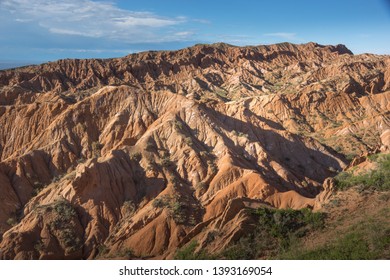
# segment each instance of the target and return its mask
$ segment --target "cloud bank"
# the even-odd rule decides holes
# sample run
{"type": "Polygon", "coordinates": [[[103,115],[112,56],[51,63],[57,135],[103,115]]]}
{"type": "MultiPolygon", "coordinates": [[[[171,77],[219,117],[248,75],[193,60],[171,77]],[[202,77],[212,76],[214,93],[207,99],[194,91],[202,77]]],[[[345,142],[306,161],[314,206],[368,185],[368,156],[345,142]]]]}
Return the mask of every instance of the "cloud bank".
{"type": "Polygon", "coordinates": [[[113,2],[97,2],[89,0],[66,0],[62,1],[44,0],[4,0],[0,2],[0,10],[6,11],[15,22],[29,24],[36,24],[42,28],[53,34],[89,37],[90,38],[101,38],[118,40],[122,40],[129,43],[136,43],[159,42],[181,40],[185,39],[193,33],[186,30],[181,30],[180,26],[188,20],[184,17],[177,17],[171,18],[165,17],[149,12],[128,11],[120,8],[113,2]]]}

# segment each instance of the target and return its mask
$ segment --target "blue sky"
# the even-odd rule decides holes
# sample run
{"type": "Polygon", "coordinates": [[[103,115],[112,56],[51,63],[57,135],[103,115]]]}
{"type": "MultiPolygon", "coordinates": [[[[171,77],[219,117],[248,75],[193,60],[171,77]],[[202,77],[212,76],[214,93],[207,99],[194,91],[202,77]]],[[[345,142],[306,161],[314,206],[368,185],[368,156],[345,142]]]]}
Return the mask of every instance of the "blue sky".
{"type": "Polygon", "coordinates": [[[129,53],[147,50],[177,49],[200,43],[224,42],[236,45],[252,45],[269,44],[281,42],[304,43],[312,41],[324,44],[334,44],[343,43],[355,53],[367,52],[381,54],[390,54],[390,0],[329,0],[325,1],[303,0],[277,0],[273,1],[239,0],[235,1],[223,0],[180,0],[95,1],[89,0],[0,0],[0,61],[17,62],[37,62],[54,60],[62,58],[119,57],[129,53]]]}

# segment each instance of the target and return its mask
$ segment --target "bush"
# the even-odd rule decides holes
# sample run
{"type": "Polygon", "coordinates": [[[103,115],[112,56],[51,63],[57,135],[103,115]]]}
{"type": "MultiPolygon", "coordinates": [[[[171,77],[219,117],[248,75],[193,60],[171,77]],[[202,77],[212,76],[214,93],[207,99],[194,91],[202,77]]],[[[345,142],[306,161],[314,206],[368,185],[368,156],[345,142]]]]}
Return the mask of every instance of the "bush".
{"type": "Polygon", "coordinates": [[[362,186],[362,190],[368,189],[372,189],[380,191],[386,191],[390,190],[390,155],[383,155],[376,158],[378,164],[378,168],[374,170],[361,174],[355,175],[349,172],[341,172],[334,178],[335,182],[336,189],[341,190],[345,190],[354,186],[362,186]]]}
{"type": "Polygon", "coordinates": [[[14,226],[18,223],[17,219],[14,217],[10,217],[6,222],[8,225],[13,227],[14,226]]]}
{"type": "Polygon", "coordinates": [[[169,156],[168,155],[164,155],[161,159],[161,166],[167,168],[173,165],[173,163],[171,161],[169,156]]]}
{"type": "Polygon", "coordinates": [[[81,239],[77,235],[74,228],[74,220],[77,219],[77,214],[75,210],[67,200],[63,199],[58,201],[53,204],[47,206],[48,209],[53,209],[56,214],[55,218],[49,225],[50,229],[54,232],[58,239],[64,246],[69,253],[74,252],[81,248],[82,244],[81,239]]]}
{"type": "Polygon", "coordinates": [[[205,250],[200,250],[197,252],[195,252],[198,245],[197,241],[192,241],[186,246],[182,248],[177,251],[174,257],[175,260],[207,260],[214,259],[214,257],[206,252],[205,250]]]}
{"type": "Polygon", "coordinates": [[[258,246],[254,246],[254,242],[250,239],[253,237],[245,237],[240,239],[237,243],[231,246],[230,246],[224,250],[220,254],[223,259],[236,260],[246,260],[258,258],[257,257],[258,246]]]}
{"type": "Polygon", "coordinates": [[[121,208],[123,216],[127,217],[133,215],[136,210],[136,206],[134,202],[130,200],[127,200],[126,202],[125,200],[121,208]]]}
{"type": "Polygon", "coordinates": [[[96,158],[101,156],[101,150],[103,147],[104,146],[97,141],[94,142],[92,142],[91,145],[92,157],[96,158]]]}
{"type": "Polygon", "coordinates": [[[139,162],[142,158],[142,154],[139,152],[137,152],[130,155],[130,160],[136,161],[139,162]]]}
{"type": "Polygon", "coordinates": [[[183,127],[182,123],[178,120],[175,120],[174,122],[174,126],[176,130],[181,130],[183,127]]]}
{"type": "Polygon", "coordinates": [[[260,208],[252,212],[254,216],[258,221],[253,231],[240,239],[239,241],[225,249],[219,257],[229,259],[251,259],[268,257],[279,254],[287,250],[300,238],[304,237],[307,233],[324,227],[325,217],[324,213],[317,213],[313,212],[309,209],[294,210],[290,209],[282,209],[260,208]]]}
{"type": "Polygon", "coordinates": [[[216,164],[211,160],[208,160],[207,162],[212,173],[215,174],[218,172],[218,168],[216,164]]]}
{"type": "Polygon", "coordinates": [[[179,185],[179,180],[173,173],[169,179],[170,184],[171,184],[175,187],[179,185]]]}
{"type": "Polygon", "coordinates": [[[188,146],[192,146],[193,144],[192,138],[191,137],[187,137],[185,138],[185,142],[188,146]]]}
{"type": "Polygon", "coordinates": [[[153,143],[149,142],[148,141],[145,148],[147,148],[145,149],[149,151],[155,148],[155,145],[153,143]]]}
{"type": "Polygon", "coordinates": [[[167,206],[168,204],[165,198],[155,198],[152,203],[152,206],[155,208],[162,208],[167,206]]]}
{"type": "Polygon", "coordinates": [[[71,219],[77,215],[76,212],[72,206],[68,201],[64,200],[58,200],[54,205],[54,209],[57,214],[58,214],[58,218],[64,222],[67,222],[71,219]]]}
{"type": "Polygon", "coordinates": [[[180,200],[180,197],[177,197],[167,196],[166,195],[161,197],[153,199],[152,206],[155,208],[167,208],[169,212],[169,214],[172,218],[177,224],[182,224],[186,222],[188,217],[187,212],[187,207],[184,202],[180,200]]]}
{"type": "Polygon", "coordinates": [[[135,257],[135,255],[133,251],[131,250],[133,249],[128,248],[126,249],[125,249],[121,251],[120,251],[118,255],[121,257],[125,258],[126,259],[131,259],[135,257]]]}
{"type": "Polygon", "coordinates": [[[171,213],[174,220],[177,224],[183,224],[186,220],[185,209],[185,205],[180,201],[174,201],[170,206],[171,213]]]}

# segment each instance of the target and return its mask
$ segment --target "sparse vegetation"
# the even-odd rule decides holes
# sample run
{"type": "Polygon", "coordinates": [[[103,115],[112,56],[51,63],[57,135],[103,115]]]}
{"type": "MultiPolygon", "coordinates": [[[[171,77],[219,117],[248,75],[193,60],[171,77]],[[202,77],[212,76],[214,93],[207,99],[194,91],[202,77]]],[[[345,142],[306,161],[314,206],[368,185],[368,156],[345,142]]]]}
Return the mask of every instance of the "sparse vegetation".
{"type": "Polygon", "coordinates": [[[174,123],[174,128],[177,130],[181,130],[183,127],[182,123],[178,120],[175,120],[174,123]]]}
{"type": "Polygon", "coordinates": [[[119,256],[126,259],[131,259],[135,257],[134,251],[129,248],[128,248],[126,249],[125,249],[119,252],[118,255],[119,256]]]}
{"type": "Polygon", "coordinates": [[[175,187],[177,187],[179,184],[179,179],[173,174],[171,174],[171,177],[169,179],[169,183],[175,187]]]}
{"type": "Polygon", "coordinates": [[[170,159],[169,155],[164,155],[161,157],[161,161],[160,162],[162,167],[167,168],[173,165],[173,164],[170,159]]]}
{"type": "Polygon", "coordinates": [[[226,91],[222,89],[219,89],[215,91],[216,96],[219,97],[222,101],[226,101],[225,102],[230,100],[228,96],[226,91]]]}
{"type": "Polygon", "coordinates": [[[80,164],[86,161],[86,158],[83,156],[79,156],[81,157],[77,159],[76,162],[78,164],[80,164]]]}
{"type": "Polygon", "coordinates": [[[218,172],[218,168],[214,161],[210,160],[208,160],[207,163],[212,173],[215,174],[218,172]]]}
{"type": "Polygon", "coordinates": [[[98,252],[98,256],[100,256],[107,255],[109,251],[109,249],[106,245],[102,244],[99,244],[97,247],[98,252]]]}
{"type": "Polygon", "coordinates": [[[146,166],[145,170],[148,171],[155,171],[155,168],[153,164],[151,163],[150,163],[146,166]]]}
{"type": "Polygon", "coordinates": [[[182,224],[186,222],[187,222],[187,207],[186,205],[179,196],[171,196],[165,195],[154,199],[152,203],[152,206],[156,208],[166,208],[168,209],[170,214],[174,221],[178,224],[182,224]]]}
{"type": "Polygon", "coordinates": [[[182,224],[186,222],[185,207],[184,203],[178,200],[175,201],[174,201],[170,204],[170,208],[172,216],[175,222],[179,224],[182,224]]]}
{"type": "Polygon", "coordinates": [[[149,151],[155,148],[155,145],[153,143],[149,142],[148,141],[145,148],[147,148],[145,149],[149,151]]]}
{"type": "Polygon", "coordinates": [[[77,235],[74,228],[74,219],[77,219],[77,214],[75,210],[69,202],[63,199],[57,201],[53,204],[46,206],[46,208],[54,210],[55,214],[55,218],[51,221],[49,225],[50,229],[54,232],[59,240],[70,253],[77,251],[81,246],[81,239],[77,235]]]}
{"type": "Polygon", "coordinates": [[[9,226],[13,227],[14,226],[18,223],[17,219],[15,217],[11,217],[9,218],[8,218],[6,222],[9,226]]]}
{"type": "Polygon", "coordinates": [[[346,159],[349,161],[351,161],[358,155],[356,153],[350,153],[346,155],[346,159]]]}
{"type": "Polygon", "coordinates": [[[194,145],[193,144],[192,138],[190,137],[186,137],[185,139],[185,143],[190,146],[194,145]]]}
{"type": "Polygon", "coordinates": [[[198,250],[197,252],[196,248],[198,247],[198,243],[196,241],[192,241],[187,245],[177,251],[174,257],[174,259],[179,260],[208,260],[216,258],[209,254],[204,250],[198,250]]]}
{"type": "Polygon", "coordinates": [[[87,130],[87,128],[85,124],[83,123],[77,123],[77,125],[75,127],[76,132],[83,133],[87,130]]]}
{"type": "Polygon", "coordinates": [[[59,182],[64,175],[63,173],[62,175],[58,175],[53,177],[51,182],[54,183],[59,182]]]}
{"type": "Polygon", "coordinates": [[[91,150],[92,156],[93,158],[97,158],[101,156],[101,150],[103,147],[104,146],[97,141],[91,143],[91,150]]]}
{"type": "Polygon", "coordinates": [[[170,197],[165,195],[164,196],[158,197],[153,200],[152,205],[155,208],[163,208],[169,205],[169,203],[170,197]]]}
{"type": "Polygon", "coordinates": [[[132,160],[138,162],[142,159],[142,154],[140,152],[136,152],[129,155],[131,161],[132,160]]]}
{"type": "Polygon", "coordinates": [[[199,153],[201,157],[208,157],[209,155],[210,154],[206,151],[200,151],[200,153],[199,153]]]}
{"type": "Polygon", "coordinates": [[[38,181],[36,181],[33,183],[33,187],[32,196],[35,196],[39,194],[37,193],[40,193],[46,186],[42,183],[38,181]]]}
{"type": "Polygon", "coordinates": [[[34,249],[39,253],[44,250],[44,243],[40,240],[38,241],[34,244],[34,249]]]}
{"type": "Polygon", "coordinates": [[[126,200],[123,204],[121,208],[122,215],[126,217],[128,217],[132,215],[136,210],[136,206],[134,202],[131,200],[126,200]]]}

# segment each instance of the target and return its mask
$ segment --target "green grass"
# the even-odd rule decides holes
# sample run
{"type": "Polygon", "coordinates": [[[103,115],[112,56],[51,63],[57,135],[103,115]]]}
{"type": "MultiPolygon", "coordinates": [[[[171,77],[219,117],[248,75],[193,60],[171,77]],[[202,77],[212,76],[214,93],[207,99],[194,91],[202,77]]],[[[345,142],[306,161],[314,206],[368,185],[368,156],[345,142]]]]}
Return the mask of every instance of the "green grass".
{"type": "Polygon", "coordinates": [[[364,189],[372,189],[380,191],[390,191],[390,155],[389,154],[385,155],[380,155],[370,158],[376,161],[378,165],[377,169],[360,174],[355,175],[349,172],[342,172],[338,174],[335,178],[335,183],[336,189],[341,190],[345,190],[350,188],[354,186],[360,186],[364,189]]]}
{"type": "Polygon", "coordinates": [[[345,233],[340,233],[340,235],[337,239],[328,241],[327,244],[309,250],[301,249],[302,247],[296,247],[280,255],[280,258],[285,259],[330,260],[361,260],[384,259],[390,259],[390,226],[377,221],[369,221],[367,222],[363,222],[350,227],[345,233]]]}

